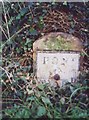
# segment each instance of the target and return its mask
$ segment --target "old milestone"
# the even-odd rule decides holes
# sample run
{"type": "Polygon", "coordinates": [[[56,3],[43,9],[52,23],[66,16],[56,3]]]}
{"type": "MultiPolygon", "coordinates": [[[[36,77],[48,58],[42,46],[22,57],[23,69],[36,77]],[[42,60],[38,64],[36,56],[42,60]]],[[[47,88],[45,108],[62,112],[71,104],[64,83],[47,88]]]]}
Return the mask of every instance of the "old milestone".
{"type": "Polygon", "coordinates": [[[81,64],[80,62],[81,56],[80,58],[80,54],[82,51],[83,47],[81,41],[77,38],[72,35],[64,33],[59,32],[57,33],[51,33],[39,39],[35,42],[34,41],[33,47],[34,55],[33,53],[34,67],[34,73],[37,77],[37,80],[40,82],[46,83],[50,83],[51,86],[62,86],[67,82],[74,82],[78,77],[80,69],[79,69],[81,64]]]}

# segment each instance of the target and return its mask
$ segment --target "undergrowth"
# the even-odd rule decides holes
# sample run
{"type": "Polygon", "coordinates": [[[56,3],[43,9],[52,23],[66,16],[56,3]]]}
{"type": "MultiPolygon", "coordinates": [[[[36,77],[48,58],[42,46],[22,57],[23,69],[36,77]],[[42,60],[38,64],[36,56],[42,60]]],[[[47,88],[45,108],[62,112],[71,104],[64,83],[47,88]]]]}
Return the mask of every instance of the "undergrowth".
{"type": "MultiPolygon", "coordinates": [[[[49,84],[38,84],[37,81],[34,80],[34,83],[26,85],[26,88],[21,91],[20,89],[15,91],[12,91],[12,96],[15,98],[11,98],[11,96],[9,99],[11,99],[9,104],[9,102],[7,97],[7,101],[6,107],[3,111],[4,118],[46,118],[44,119],[51,118],[59,118],[63,119],[64,118],[85,118],[88,120],[89,114],[88,108],[89,106],[88,99],[87,90],[89,90],[89,86],[88,88],[87,85],[88,80],[85,80],[85,85],[82,85],[82,81],[80,81],[74,84],[67,83],[64,87],[60,88],[58,88],[50,87],[49,84]]],[[[14,87],[13,90],[15,89],[14,87]]]]}
{"type": "Polygon", "coordinates": [[[2,15],[2,23],[0,26],[2,33],[2,41],[0,41],[0,51],[1,55],[0,62],[0,77],[1,83],[0,87],[2,90],[2,110],[1,110],[3,118],[33,118],[39,118],[43,119],[52,118],[61,118],[59,119],[68,118],[73,118],[71,119],[80,118],[85,118],[88,120],[89,116],[89,98],[88,100],[89,94],[89,41],[88,37],[89,37],[88,31],[89,25],[87,24],[89,20],[88,17],[89,10],[88,7],[88,3],[56,3],[58,2],[49,3],[43,2],[45,3],[21,2],[5,2],[1,1],[0,11],[2,15]],[[64,87],[60,88],[56,87],[57,88],[53,88],[48,84],[44,84],[38,83],[33,75],[33,70],[32,72],[33,64],[32,66],[33,61],[32,56],[33,52],[32,47],[34,41],[38,38],[46,34],[51,32],[63,32],[71,34],[79,38],[83,42],[84,48],[83,55],[84,59],[83,68],[83,73],[80,73],[79,80],[74,83],[67,83],[64,87]]]}

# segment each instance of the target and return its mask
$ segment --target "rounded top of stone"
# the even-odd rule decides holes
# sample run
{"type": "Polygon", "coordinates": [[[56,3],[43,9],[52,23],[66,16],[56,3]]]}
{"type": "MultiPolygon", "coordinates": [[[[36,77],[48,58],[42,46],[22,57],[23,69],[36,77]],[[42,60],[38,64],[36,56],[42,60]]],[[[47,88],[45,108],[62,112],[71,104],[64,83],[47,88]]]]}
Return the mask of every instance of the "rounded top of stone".
{"type": "Polygon", "coordinates": [[[67,51],[65,50],[69,51],[67,50],[72,51],[81,51],[83,48],[82,42],[76,37],[70,34],[59,32],[51,32],[53,33],[49,33],[49,34],[42,37],[37,40],[33,43],[33,51],[39,50],[43,51],[44,50],[62,50],[67,51]]]}

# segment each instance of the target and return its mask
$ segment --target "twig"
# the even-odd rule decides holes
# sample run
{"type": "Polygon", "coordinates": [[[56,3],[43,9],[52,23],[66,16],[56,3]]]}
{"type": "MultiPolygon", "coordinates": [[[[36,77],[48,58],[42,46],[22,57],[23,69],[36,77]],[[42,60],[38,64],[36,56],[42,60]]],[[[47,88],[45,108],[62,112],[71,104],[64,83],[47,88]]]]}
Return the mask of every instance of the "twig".
{"type": "Polygon", "coordinates": [[[8,71],[5,70],[5,69],[0,66],[0,70],[1,68],[4,72],[5,71],[6,74],[11,83],[12,83],[11,79],[9,75],[8,71]]]}
{"type": "Polygon", "coordinates": [[[19,13],[14,6],[13,8],[17,14],[18,13],[19,13]]]}
{"type": "Polygon", "coordinates": [[[89,89],[89,87],[79,87],[81,88],[77,88],[71,95],[69,101],[70,103],[72,101],[72,97],[78,92],[76,91],[83,90],[89,89]]]}
{"type": "Polygon", "coordinates": [[[8,9],[7,13],[9,20],[10,18],[9,11],[8,9]]]}
{"type": "Polygon", "coordinates": [[[6,41],[6,42],[1,46],[2,50],[5,45],[7,43],[18,34],[23,30],[31,26],[29,25],[27,25],[25,26],[19,30],[6,41]]]}
{"type": "Polygon", "coordinates": [[[18,5],[21,10],[21,6],[18,1],[18,5]]]}
{"type": "Polygon", "coordinates": [[[29,8],[29,9],[31,13],[32,19],[34,18],[33,13],[30,7],[29,8]]]}
{"type": "Polygon", "coordinates": [[[80,102],[79,103],[85,107],[87,107],[87,104],[80,102]]]}
{"type": "Polygon", "coordinates": [[[25,8],[26,7],[24,2],[22,2],[23,7],[25,8]]]}
{"type": "Polygon", "coordinates": [[[84,54],[84,56],[85,54],[88,58],[89,56],[83,49],[82,51],[84,54]]]}
{"type": "Polygon", "coordinates": [[[9,102],[9,100],[14,101],[14,100],[24,102],[20,99],[13,99],[9,98],[3,99],[2,97],[2,101],[4,101],[4,102],[8,100],[9,102]]]}
{"type": "Polygon", "coordinates": [[[6,13],[4,3],[2,0],[3,11],[4,9],[4,15],[6,23],[7,30],[8,38],[10,38],[10,34],[8,24],[6,13]]]}
{"type": "Polygon", "coordinates": [[[2,27],[1,25],[0,27],[1,31],[2,31],[6,38],[7,40],[8,38],[5,32],[2,27]]]}

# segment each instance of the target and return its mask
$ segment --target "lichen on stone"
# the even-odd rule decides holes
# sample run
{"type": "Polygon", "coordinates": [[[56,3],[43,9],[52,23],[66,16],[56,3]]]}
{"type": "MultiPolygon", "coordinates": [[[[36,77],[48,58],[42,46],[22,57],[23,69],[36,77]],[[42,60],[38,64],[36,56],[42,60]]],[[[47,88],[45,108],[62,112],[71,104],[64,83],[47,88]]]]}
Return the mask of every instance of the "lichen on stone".
{"type": "Polygon", "coordinates": [[[59,50],[66,51],[81,51],[83,48],[82,42],[76,37],[72,35],[66,33],[58,32],[56,33],[51,33],[42,37],[43,38],[40,38],[36,41],[35,41],[33,45],[33,49],[34,51],[41,50],[41,51],[46,50],[57,50],[61,51],[59,50]]]}
{"type": "Polygon", "coordinates": [[[52,39],[52,37],[42,43],[44,44],[43,47],[51,50],[71,50],[72,46],[71,45],[71,41],[67,41],[62,37],[54,37],[52,39]]]}

